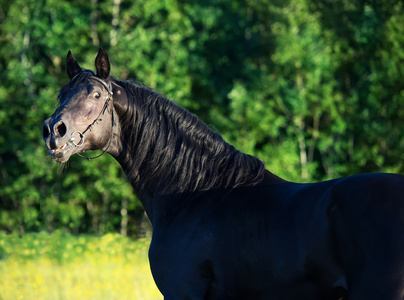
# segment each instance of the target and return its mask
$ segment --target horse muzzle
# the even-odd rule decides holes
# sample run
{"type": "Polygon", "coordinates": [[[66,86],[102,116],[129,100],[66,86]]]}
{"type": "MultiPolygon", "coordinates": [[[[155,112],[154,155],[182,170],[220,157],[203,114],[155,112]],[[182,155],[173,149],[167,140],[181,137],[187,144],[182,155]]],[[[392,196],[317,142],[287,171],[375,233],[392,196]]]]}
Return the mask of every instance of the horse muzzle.
{"type": "Polygon", "coordinates": [[[63,162],[67,161],[70,156],[66,157],[66,153],[72,149],[74,145],[69,137],[68,132],[68,127],[64,121],[59,118],[55,119],[51,117],[44,121],[43,128],[43,138],[46,146],[48,150],[48,155],[53,159],[59,162],[63,162]]]}

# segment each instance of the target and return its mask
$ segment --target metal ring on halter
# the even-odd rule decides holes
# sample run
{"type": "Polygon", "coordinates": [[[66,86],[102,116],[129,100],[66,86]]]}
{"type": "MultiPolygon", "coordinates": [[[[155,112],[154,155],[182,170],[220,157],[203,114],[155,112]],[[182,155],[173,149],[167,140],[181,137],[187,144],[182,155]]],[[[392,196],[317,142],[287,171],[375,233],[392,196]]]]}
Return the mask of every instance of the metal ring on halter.
{"type": "Polygon", "coordinates": [[[74,131],[71,136],[71,137],[70,141],[77,147],[82,146],[84,142],[84,136],[82,132],[78,131],[74,131]],[[74,135],[76,133],[78,133],[79,134],[81,139],[79,143],[77,144],[73,141],[75,140],[74,135]]]}

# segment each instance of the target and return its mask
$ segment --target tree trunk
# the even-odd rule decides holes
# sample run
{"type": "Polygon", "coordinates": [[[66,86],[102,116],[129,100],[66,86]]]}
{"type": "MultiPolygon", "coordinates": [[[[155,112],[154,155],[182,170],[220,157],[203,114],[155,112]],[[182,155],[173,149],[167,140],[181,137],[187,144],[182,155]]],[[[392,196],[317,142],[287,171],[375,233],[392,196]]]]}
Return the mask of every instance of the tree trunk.
{"type": "Polygon", "coordinates": [[[121,0],[114,0],[113,3],[112,20],[111,24],[110,39],[110,46],[112,47],[116,45],[117,43],[117,29],[119,22],[119,16],[121,0]]]}

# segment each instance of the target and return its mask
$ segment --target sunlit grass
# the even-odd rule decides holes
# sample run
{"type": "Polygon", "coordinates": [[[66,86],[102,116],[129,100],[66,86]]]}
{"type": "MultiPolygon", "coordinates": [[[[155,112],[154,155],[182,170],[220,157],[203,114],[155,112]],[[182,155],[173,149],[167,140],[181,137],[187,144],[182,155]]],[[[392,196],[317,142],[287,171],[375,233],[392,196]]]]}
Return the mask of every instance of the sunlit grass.
{"type": "Polygon", "coordinates": [[[0,234],[0,299],[4,300],[15,299],[85,299],[164,299],[156,288],[151,275],[147,255],[150,239],[142,239],[135,241],[116,235],[109,234],[101,237],[59,235],[29,234],[22,237],[0,234]]]}

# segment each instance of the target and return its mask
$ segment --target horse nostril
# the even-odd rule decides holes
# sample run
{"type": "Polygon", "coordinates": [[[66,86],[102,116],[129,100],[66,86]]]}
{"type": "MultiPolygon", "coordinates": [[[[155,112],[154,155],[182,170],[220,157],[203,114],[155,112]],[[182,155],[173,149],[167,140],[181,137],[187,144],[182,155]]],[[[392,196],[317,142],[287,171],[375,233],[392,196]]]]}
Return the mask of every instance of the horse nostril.
{"type": "Polygon", "coordinates": [[[62,121],[56,128],[56,133],[57,133],[62,137],[66,134],[67,130],[66,126],[62,121]]]}
{"type": "Polygon", "coordinates": [[[49,137],[50,133],[50,132],[47,125],[44,124],[43,127],[43,139],[47,139],[49,137]]]}

